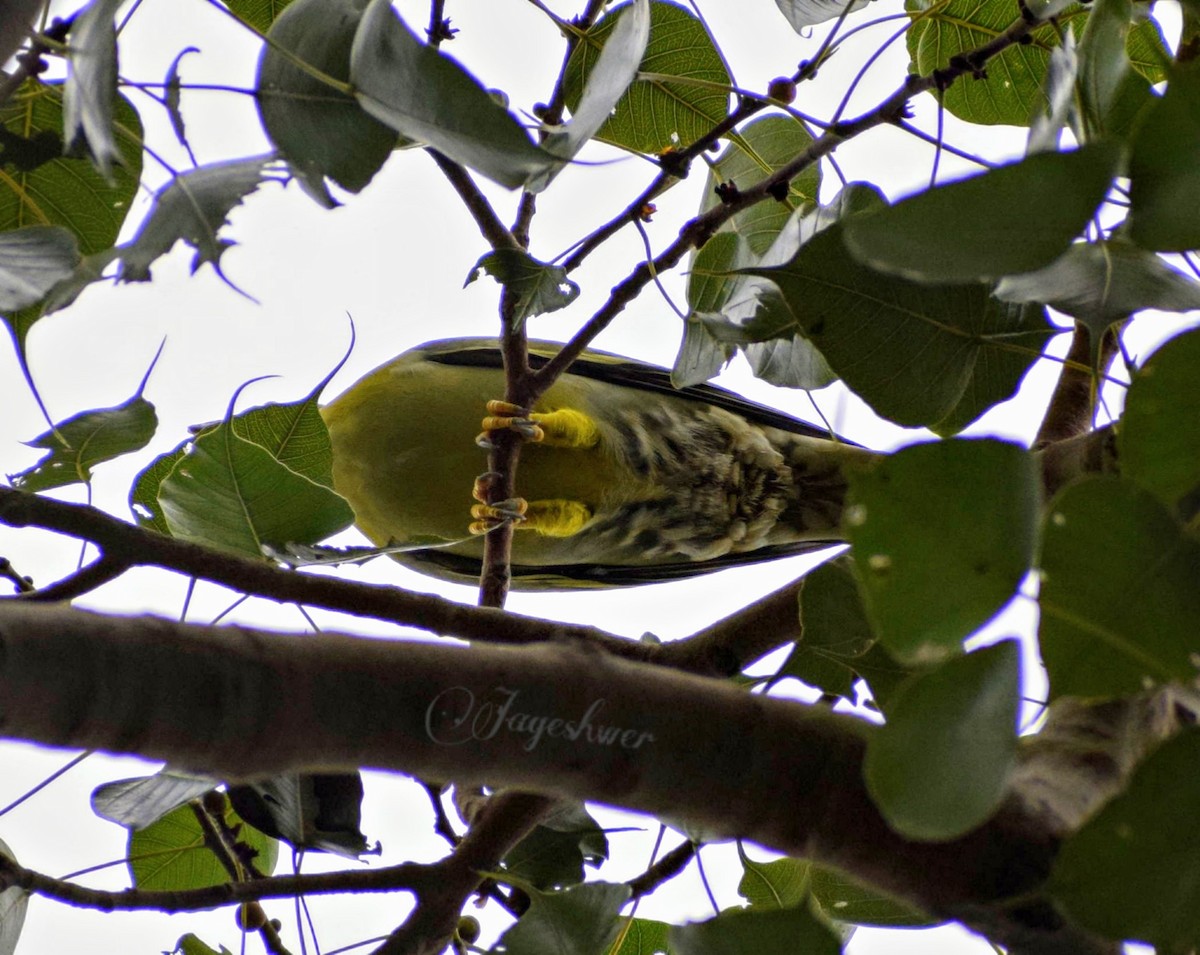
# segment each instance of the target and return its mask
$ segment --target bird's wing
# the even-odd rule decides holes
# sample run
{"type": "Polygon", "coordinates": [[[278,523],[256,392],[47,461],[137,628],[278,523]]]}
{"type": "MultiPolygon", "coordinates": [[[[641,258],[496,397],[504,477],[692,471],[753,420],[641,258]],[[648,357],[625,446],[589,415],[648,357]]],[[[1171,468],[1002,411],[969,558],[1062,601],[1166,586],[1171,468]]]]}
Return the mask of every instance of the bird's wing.
{"type": "MultiPolygon", "coordinates": [[[[514,588],[519,590],[578,589],[621,587],[686,579],[724,569],[758,563],[839,546],[845,541],[808,541],[766,546],[753,551],[737,553],[701,561],[681,561],[643,565],[595,564],[529,565],[514,564],[510,567],[514,588]]],[[[397,560],[422,573],[465,584],[477,584],[483,563],[477,558],[438,549],[422,549],[395,555],[397,560]]]]}
{"type": "MultiPolygon", "coordinates": [[[[674,397],[702,401],[739,415],[751,422],[817,438],[842,440],[826,429],[817,427],[779,411],[754,402],[718,386],[705,384],[680,388],[674,387],[668,369],[600,351],[588,350],[571,365],[567,373],[674,397]]],[[[425,359],[444,364],[485,368],[502,368],[501,351],[493,338],[464,338],[429,343],[416,349],[425,359]]],[[[530,364],[539,369],[562,348],[562,344],[543,341],[529,341],[530,364]]]]}

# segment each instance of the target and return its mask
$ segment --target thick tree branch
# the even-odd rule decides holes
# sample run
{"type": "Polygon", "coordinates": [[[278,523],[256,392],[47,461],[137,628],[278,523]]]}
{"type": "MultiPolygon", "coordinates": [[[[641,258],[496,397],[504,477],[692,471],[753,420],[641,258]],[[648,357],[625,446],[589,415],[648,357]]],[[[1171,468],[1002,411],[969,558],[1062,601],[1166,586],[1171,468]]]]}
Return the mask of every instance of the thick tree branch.
{"type": "Polygon", "coordinates": [[[501,860],[553,806],[554,800],[542,796],[507,791],[492,797],[455,852],[440,864],[437,882],[418,895],[417,905],[405,921],[376,951],[376,955],[440,955],[454,931],[462,908],[483,880],[483,873],[497,870],[501,860]]]}
{"type": "MultiPolygon", "coordinates": [[[[129,524],[91,506],[73,504],[0,486],[0,522],[15,527],[37,527],[93,542],[105,556],[94,564],[158,567],[221,584],[243,593],[384,620],[466,640],[519,644],[558,639],[596,640],[608,652],[645,659],[649,648],[595,628],[553,623],[482,608],[469,607],[433,596],[411,593],[394,587],[373,585],[284,569],[269,563],[179,540],[129,524]]],[[[63,598],[57,584],[44,591],[34,591],[17,598],[23,601],[63,598]]],[[[70,595],[77,596],[78,588],[71,586],[70,595]]],[[[64,587],[78,580],[71,576],[64,587]]]]}
{"type": "Polygon", "coordinates": [[[1076,322],[1070,347],[1049,405],[1033,445],[1036,450],[1087,433],[1092,429],[1099,381],[1105,376],[1117,351],[1117,336],[1112,328],[1105,332],[1096,351],[1097,367],[1092,371],[1093,350],[1091,344],[1092,334],[1086,325],[1076,322]]]}
{"type": "Polygon", "coordinates": [[[940,918],[960,919],[1019,951],[1098,953],[1113,949],[1066,924],[1036,899],[1060,835],[1045,822],[1043,809],[1014,792],[994,818],[968,835],[946,843],[909,843],[886,826],[865,790],[861,767],[868,725],[838,714],[742,692],[722,683],[610,658],[581,644],[524,648],[463,648],[325,636],[294,637],[239,628],[202,628],[149,618],[120,618],[8,601],[0,606],[0,733],[49,745],[131,752],[236,780],[290,771],[335,771],[365,766],[539,792],[548,797],[596,800],[689,822],[838,867],[940,918]],[[1002,903],[1015,895],[1032,901],[1015,911],[1002,903]]]}
{"type": "MultiPolygon", "coordinates": [[[[434,596],[415,594],[393,587],[368,584],[290,570],[237,555],[214,550],[131,525],[94,508],[0,487],[0,522],[16,527],[39,527],[86,540],[100,548],[103,556],[89,567],[154,566],[218,583],[248,594],[384,620],[444,635],[484,643],[525,645],[542,642],[587,642],[611,655],[709,676],[728,676],[777,646],[797,638],[796,597],[798,584],[792,584],[690,638],[656,646],[624,638],[592,627],[557,623],[486,608],[469,607],[434,596]]],[[[42,590],[28,592],[17,599],[35,602],[78,596],[77,575],[42,590]]]]}

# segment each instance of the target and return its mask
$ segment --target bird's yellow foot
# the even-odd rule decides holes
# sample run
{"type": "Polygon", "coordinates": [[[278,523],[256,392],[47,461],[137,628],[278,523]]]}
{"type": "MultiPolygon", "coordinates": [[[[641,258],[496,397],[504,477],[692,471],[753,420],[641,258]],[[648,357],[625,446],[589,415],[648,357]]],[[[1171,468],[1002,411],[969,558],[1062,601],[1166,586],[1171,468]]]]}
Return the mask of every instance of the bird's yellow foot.
{"type": "Polygon", "coordinates": [[[488,415],[482,422],[483,431],[476,439],[477,444],[487,448],[492,446],[490,433],[499,430],[512,430],[528,441],[555,447],[585,449],[593,447],[599,442],[600,434],[595,422],[587,415],[574,409],[566,408],[548,412],[534,412],[511,403],[493,400],[486,404],[488,415]]]}
{"type": "Polygon", "coordinates": [[[526,519],[528,504],[523,498],[511,498],[492,504],[480,503],[471,507],[471,515],[474,519],[468,527],[469,533],[476,535],[485,534],[507,523],[516,523],[519,527],[526,519]]]}
{"type": "Polygon", "coordinates": [[[485,534],[507,523],[514,523],[516,529],[534,531],[545,536],[556,537],[569,537],[579,532],[592,516],[592,509],[580,502],[560,499],[529,502],[522,498],[511,498],[492,505],[481,503],[470,508],[473,519],[468,531],[475,536],[485,534]]]}
{"type": "Polygon", "coordinates": [[[593,516],[592,508],[578,501],[559,499],[540,500],[531,502],[519,497],[502,500],[492,504],[488,504],[488,498],[499,492],[500,473],[490,471],[477,476],[471,494],[478,503],[471,508],[472,521],[468,531],[475,536],[485,534],[506,523],[514,523],[517,530],[531,530],[550,537],[568,537],[578,533],[593,516]]]}
{"type": "Polygon", "coordinates": [[[479,503],[471,507],[471,515],[474,519],[467,530],[473,535],[482,535],[506,523],[518,523],[524,520],[527,504],[523,498],[512,498],[497,501],[493,504],[489,504],[489,499],[501,493],[501,476],[498,472],[490,471],[477,476],[473,484],[472,496],[479,503]]]}

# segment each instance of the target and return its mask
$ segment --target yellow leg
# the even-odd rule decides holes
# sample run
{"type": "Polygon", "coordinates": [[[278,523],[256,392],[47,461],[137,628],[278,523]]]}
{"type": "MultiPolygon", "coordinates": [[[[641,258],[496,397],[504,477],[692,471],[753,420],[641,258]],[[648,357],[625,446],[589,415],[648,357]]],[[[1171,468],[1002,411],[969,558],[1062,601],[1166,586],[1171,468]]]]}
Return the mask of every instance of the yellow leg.
{"type": "Polygon", "coordinates": [[[485,534],[506,522],[514,522],[517,530],[528,530],[552,537],[569,537],[579,532],[592,516],[591,508],[581,502],[559,499],[528,502],[521,498],[514,498],[494,505],[478,504],[471,507],[471,516],[476,519],[469,525],[470,533],[476,535],[485,534]]]}
{"type": "Polygon", "coordinates": [[[506,429],[515,431],[527,440],[555,447],[586,449],[596,446],[600,439],[599,429],[591,418],[582,412],[569,408],[560,409],[549,412],[532,412],[507,402],[489,401],[487,405],[488,416],[482,420],[483,433],[478,440],[486,440],[487,432],[506,429]]]}
{"type": "Polygon", "coordinates": [[[581,502],[572,500],[554,499],[529,502],[523,523],[518,525],[518,529],[535,531],[543,535],[553,537],[569,537],[577,534],[592,517],[592,509],[581,502]]]}

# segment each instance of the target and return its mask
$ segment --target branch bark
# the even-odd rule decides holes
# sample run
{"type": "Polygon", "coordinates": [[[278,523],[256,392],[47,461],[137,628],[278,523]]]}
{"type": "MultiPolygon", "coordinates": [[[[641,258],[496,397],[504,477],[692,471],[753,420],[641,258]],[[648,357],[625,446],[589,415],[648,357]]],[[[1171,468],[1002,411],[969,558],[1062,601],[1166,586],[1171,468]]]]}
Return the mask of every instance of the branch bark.
{"type": "Polygon", "coordinates": [[[850,717],[740,691],[727,684],[608,657],[579,642],[517,649],[376,641],[333,635],[296,637],[241,628],[204,628],[147,617],[113,617],[12,601],[0,605],[0,733],[44,744],[134,753],[236,780],[289,771],[338,771],[365,766],[535,792],[547,797],[592,800],[677,819],[839,868],[940,918],[960,920],[1019,952],[1109,953],[1116,949],[1066,923],[1036,894],[1056,851],[1060,833],[1047,823],[1044,805],[1031,804],[1015,791],[990,822],[946,844],[910,842],[889,829],[864,788],[861,763],[870,726],[850,717]]]}

